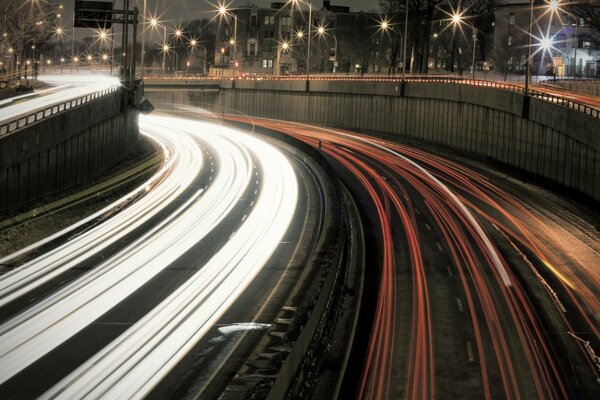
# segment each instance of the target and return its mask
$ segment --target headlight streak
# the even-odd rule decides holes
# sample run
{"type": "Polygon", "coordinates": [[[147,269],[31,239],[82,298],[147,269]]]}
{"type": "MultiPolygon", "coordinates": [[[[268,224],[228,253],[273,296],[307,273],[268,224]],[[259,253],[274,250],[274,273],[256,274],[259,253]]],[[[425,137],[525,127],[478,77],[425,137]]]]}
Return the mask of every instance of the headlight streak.
{"type": "Polygon", "coordinates": [[[95,92],[111,88],[119,85],[118,79],[102,76],[91,76],[77,80],[70,76],[62,79],[58,76],[46,76],[46,82],[59,85],[63,88],[60,90],[53,89],[52,91],[48,90],[44,96],[31,98],[21,97],[28,100],[12,104],[8,103],[5,107],[0,108],[0,122],[26,114],[32,114],[36,111],[57,104],[95,92]]]}
{"type": "Polygon", "coordinates": [[[91,216],[45,239],[0,260],[0,263],[5,263],[68,233],[112,210],[158,182],[161,182],[153,191],[149,191],[143,198],[120,212],[119,218],[111,219],[36,259],[29,262],[10,272],[0,276],[0,306],[7,304],[23,294],[43,284],[92,255],[100,252],[140,226],[150,218],[158,213],[172,201],[176,199],[192,181],[194,177],[193,172],[200,170],[202,163],[202,153],[191,139],[184,136],[177,142],[173,141],[163,132],[156,130],[152,134],[162,145],[163,149],[172,148],[169,152],[173,152],[178,156],[174,158],[168,157],[162,168],[151,179],[123,198],[91,216]]]}
{"type": "MultiPolygon", "coordinates": [[[[189,182],[199,173],[201,160],[199,146],[190,139],[189,134],[173,136],[173,129],[187,132],[196,131],[196,135],[209,138],[219,151],[220,172],[198,202],[191,199],[169,218],[106,262],[7,322],[0,327],[0,381],[5,381],[86,326],[118,303],[171,263],[203,237],[226,216],[238,201],[253,174],[252,161],[249,153],[224,134],[212,133],[223,129],[218,126],[158,117],[145,117],[140,120],[141,128],[151,133],[163,132],[178,144],[174,150],[175,164],[172,172],[176,179],[167,181],[173,187],[164,189],[167,195],[183,189],[182,183],[189,182]]],[[[90,231],[80,239],[86,240],[94,235],[90,231]]],[[[76,247],[79,237],[67,245],[76,247]]],[[[204,189],[199,189],[192,198],[200,196],[204,189]]],[[[119,213],[112,221],[116,224],[120,217],[119,213]]],[[[64,248],[63,252],[66,257],[71,250],[64,248]]],[[[162,188],[163,183],[149,193],[162,188]]]]}
{"type": "Polygon", "coordinates": [[[261,163],[264,172],[263,187],[252,211],[240,228],[218,252],[190,279],[135,325],[46,393],[42,398],[142,398],[160,381],[209,329],[244,290],[269,258],[283,237],[295,212],[298,190],[297,181],[292,167],[282,154],[267,144],[244,134],[223,130],[223,134],[251,149],[261,163]]]}
{"type": "MultiPolygon", "coordinates": [[[[556,251],[537,238],[539,230],[552,240],[554,234],[550,228],[517,200],[498,189],[486,179],[457,164],[409,147],[348,132],[316,127],[304,124],[253,118],[252,123],[290,134],[318,148],[335,158],[358,178],[375,202],[392,202],[404,223],[416,223],[407,219],[394,191],[405,184],[390,178],[395,188],[361,160],[368,159],[401,176],[424,197],[426,206],[434,217],[446,241],[453,263],[457,268],[466,298],[477,346],[486,399],[493,397],[487,365],[497,365],[505,397],[519,396],[525,385],[532,385],[539,396],[566,397],[568,392],[553,349],[538,321],[539,317],[507,263],[475,218],[473,211],[487,219],[533,252],[557,278],[587,324],[591,335],[597,336],[597,325],[573,291],[577,290],[596,316],[598,299],[591,294],[598,287],[594,271],[589,272],[589,281],[582,280],[574,271],[586,275],[588,269],[583,265],[573,271],[569,268],[557,269],[561,265],[556,251]],[[499,219],[471,202],[473,198],[492,208],[506,219],[499,219]],[[530,378],[526,379],[514,369],[517,359],[529,372],[530,378]],[[492,275],[485,269],[491,265],[492,275]],[[468,193],[467,198],[458,193],[468,193]],[[475,244],[470,243],[465,232],[475,244]],[[508,314],[501,312],[504,307],[508,314]]],[[[389,223],[389,213],[383,208],[379,217],[383,232],[383,265],[376,315],[363,375],[362,394],[367,397],[385,397],[389,389],[390,359],[387,355],[393,342],[393,326],[385,321],[393,316],[389,303],[393,300],[394,284],[389,282],[385,232],[389,223]]],[[[413,298],[413,312],[422,315],[413,321],[412,346],[413,352],[409,357],[406,396],[415,398],[433,396],[434,390],[433,354],[430,346],[426,345],[427,325],[424,313],[428,313],[427,295],[425,291],[413,298]]],[[[407,232],[409,251],[413,252],[418,244],[407,232]]],[[[420,273],[419,263],[413,260],[412,267],[417,277],[420,273]]],[[[569,329],[573,330],[565,313],[559,311],[569,329]]],[[[226,118],[248,122],[247,118],[228,116],[226,118]]],[[[420,289],[416,280],[413,284],[413,294],[420,289]]]]}

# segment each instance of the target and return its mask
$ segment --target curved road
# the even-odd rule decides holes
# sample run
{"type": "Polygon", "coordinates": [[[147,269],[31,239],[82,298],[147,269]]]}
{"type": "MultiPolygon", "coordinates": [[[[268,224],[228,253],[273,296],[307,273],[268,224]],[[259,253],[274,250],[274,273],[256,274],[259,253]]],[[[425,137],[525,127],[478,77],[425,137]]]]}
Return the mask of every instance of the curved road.
{"type": "Polygon", "coordinates": [[[587,222],[558,207],[553,208],[516,191],[509,185],[495,184],[485,175],[457,163],[413,148],[355,133],[283,121],[229,117],[292,135],[320,149],[332,159],[346,183],[360,201],[371,238],[367,256],[372,292],[361,321],[364,343],[357,343],[353,358],[356,369],[363,372],[345,378],[346,395],[364,398],[418,398],[438,396],[453,398],[593,398],[599,393],[600,361],[594,353],[600,350],[600,271],[593,265],[600,265],[600,247],[597,235],[587,222]],[[578,230],[588,225],[585,235],[578,230]]]}
{"type": "Polygon", "coordinates": [[[272,146],[245,134],[215,125],[164,117],[145,117],[140,122],[142,132],[158,142],[165,152],[166,163],[159,172],[137,190],[74,226],[1,260],[3,264],[17,263],[29,253],[53,243],[52,249],[0,277],[0,314],[2,321],[0,328],[0,393],[3,398],[40,396],[49,398],[96,397],[142,397],[153,389],[219,319],[259,272],[276,249],[287,230],[296,209],[298,186],[293,168],[284,155],[272,146]]]}

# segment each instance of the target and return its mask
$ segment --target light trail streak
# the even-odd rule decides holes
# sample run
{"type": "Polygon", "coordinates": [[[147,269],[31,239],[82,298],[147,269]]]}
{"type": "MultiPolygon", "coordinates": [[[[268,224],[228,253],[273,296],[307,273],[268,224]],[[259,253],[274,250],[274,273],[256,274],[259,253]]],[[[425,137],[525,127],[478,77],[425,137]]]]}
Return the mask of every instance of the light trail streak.
{"type": "Polygon", "coordinates": [[[44,109],[50,106],[64,102],[68,100],[84,96],[91,93],[111,88],[119,85],[118,79],[101,75],[101,76],[90,75],[86,77],[62,76],[46,76],[42,78],[47,82],[59,86],[59,88],[50,89],[28,95],[20,96],[19,100],[26,100],[14,103],[14,98],[6,100],[5,105],[0,108],[0,122],[13,118],[17,118],[21,115],[27,115],[35,113],[35,111],[44,109]],[[43,94],[43,96],[35,97],[39,94],[43,94]]]}
{"type": "Polygon", "coordinates": [[[244,290],[271,255],[283,237],[294,213],[298,194],[297,182],[292,167],[283,155],[268,145],[247,135],[237,134],[236,139],[252,149],[260,161],[265,172],[263,187],[254,208],[242,226],[202,269],[138,323],[45,394],[42,398],[96,398],[101,396],[112,398],[140,398],[147,394],[191,348],[244,290]]]}
{"type": "Polygon", "coordinates": [[[23,294],[45,283],[93,255],[101,252],[141,226],[178,198],[192,182],[201,169],[203,159],[202,152],[190,137],[182,136],[177,140],[172,140],[170,135],[158,129],[149,126],[147,133],[161,144],[165,153],[165,162],[161,170],[131,193],[95,214],[45,239],[0,260],[0,263],[6,263],[24,254],[72,231],[96,219],[113,209],[127,203],[129,199],[144,194],[140,200],[121,211],[119,218],[110,219],[61,246],[26,264],[0,277],[0,306],[7,304],[23,294]],[[155,188],[148,192],[147,188],[155,188]]]}
{"type": "MultiPolygon", "coordinates": [[[[435,220],[446,242],[449,254],[458,272],[467,303],[480,364],[484,397],[489,399],[501,394],[492,388],[499,385],[505,397],[522,398],[527,392],[541,397],[568,398],[563,372],[557,363],[557,355],[541,326],[539,311],[534,309],[521,284],[475,215],[491,222],[534,253],[562,284],[561,291],[566,292],[597,340],[597,324],[591,319],[586,307],[591,307],[595,316],[600,309],[597,299],[591,294],[599,290],[594,272],[581,265],[573,271],[562,266],[560,253],[543,241],[553,242],[551,229],[518,200],[500,190],[483,177],[460,165],[416,149],[350,132],[268,119],[251,119],[232,116],[228,119],[249,122],[295,136],[331,156],[356,177],[375,206],[382,238],[381,248],[383,259],[375,316],[360,386],[359,398],[389,398],[391,368],[401,362],[389,356],[393,351],[393,325],[385,322],[394,318],[392,301],[395,297],[395,286],[389,284],[390,276],[394,276],[390,234],[390,202],[401,221],[407,238],[406,246],[411,255],[413,305],[409,352],[406,356],[407,375],[403,397],[420,398],[435,395],[434,348],[425,340],[432,337],[435,324],[428,303],[426,276],[429,270],[418,257],[420,244],[414,216],[406,213],[412,202],[403,186],[418,194],[435,220]],[[590,277],[587,282],[576,274],[590,277]],[[585,298],[585,307],[579,302],[585,298]]],[[[570,324],[565,314],[559,311],[570,329],[570,324]]]]}
{"type": "MultiPolygon", "coordinates": [[[[202,161],[199,145],[192,138],[207,140],[218,150],[219,171],[207,191],[200,188],[180,207],[156,226],[98,267],[0,326],[0,381],[5,381],[79,331],[124,299],[193,246],[227,216],[243,194],[254,174],[253,161],[248,148],[258,157],[269,157],[260,161],[274,178],[273,182],[265,182],[252,213],[226,245],[226,251],[217,254],[208,268],[202,268],[199,279],[209,278],[210,290],[227,295],[227,299],[204,301],[202,312],[213,317],[203,322],[203,329],[193,338],[198,338],[239,294],[260,269],[278,243],[277,234],[283,235],[294,212],[297,193],[296,180],[290,165],[280,153],[257,140],[215,125],[169,118],[147,117],[141,120],[141,127],[148,134],[165,143],[171,156],[167,176],[142,188],[151,188],[141,200],[97,227],[83,234],[51,253],[27,264],[25,273],[19,270],[5,280],[7,289],[31,275],[39,278],[20,288],[13,298],[44,283],[49,273],[43,270],[51,263],[56,275],[84,260],[107,241],[117,240],[151,217],[154,209],[162,208],[161,202],[171,203],[198,175],[202,161]],[[263,224],[274,214],[272,224],[263,224]],[[220,286],[213,286],[218,279],[220,286]]],[[[164,314],[163,319],[147,326],[163,327],[164,314]]],[[[172,341],[167,335],[168,331],[163,331],[165,343],[172,341]]],[[[188,299],[186,291],[179,299],[188,299]]],[[[158,365],[154,358],[151,365],[158,365]]]]}

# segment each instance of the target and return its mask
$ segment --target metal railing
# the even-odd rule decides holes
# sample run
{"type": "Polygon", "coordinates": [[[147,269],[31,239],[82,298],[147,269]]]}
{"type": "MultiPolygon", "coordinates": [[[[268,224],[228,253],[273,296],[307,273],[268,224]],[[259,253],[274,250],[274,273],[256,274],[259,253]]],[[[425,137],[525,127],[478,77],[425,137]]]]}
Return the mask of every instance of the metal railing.
{"type": "MultiPolygon", "coordinates": [[[[414,83],[446,83],[461,84],[499,89],[519,93],[525,95],[524,86],[514,84],[494,81],[471,79],[453,76],[409,76],[404,79],[405,82],[414,83]]],[[[581,112],[594,118],[600,119],[600,104],[596,106],[572,100],[568,98],[553,94],[540,90],[533,90],[529,89],[529,96],[581,112]]],[[[387,82],[402,83],[401,77],[397,76],[336,76],[311,76],[310,81],[337,81],[360,82],[387,82]]],[[[268,80],[291,81],[299,81],[306,80],[306,76],[298,76],[272,77],[263,77],[255,79],[251,78],[249,80],[268,80]]]]}
{"type": "Polygon", "coordinates": [[[116,85],[109,88],[91,93],[84,96],[79,97],[39,108],[35,110],[31,110],[10,118],[4,121],[0,121],[0,137],[14,132],[27,126],[77,107],[119,90],[119,86],[116,85]]]}

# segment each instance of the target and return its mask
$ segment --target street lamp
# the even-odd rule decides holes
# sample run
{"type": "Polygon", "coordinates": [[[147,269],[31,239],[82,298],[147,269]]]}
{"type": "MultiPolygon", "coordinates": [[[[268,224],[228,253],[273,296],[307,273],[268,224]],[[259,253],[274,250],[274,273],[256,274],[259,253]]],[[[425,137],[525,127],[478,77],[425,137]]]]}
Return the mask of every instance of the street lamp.
{"type": "MultiPolygon", "coordinates": [[[[335,63],[337,60],[337,53],[338,45],[336,36],[333,34],[329,34],[333,37],[334,41],[334,59],[333,72],[335,75],[336,69],[335,63]]],[[[323,38],[328,33],[323,25],[320,25],[317,30],[318,35],[323,38]]]]}
{"type": "Polygon", "coordinates": [[[165,41],[162,46],[163,60],[162,67],[162,71],[163,79],[165,76],[166,58],[167,53],[169,53],[170,49],[170,47],[166,41],[165,41]]]}
{"type": "MultiPolygon", "coordinates": [[[[387,17],[385,17],[379,21],[379,31],[380,31],[387,34],[390,30],[394,31],[393,27],[390,21],[387,17]]],[[[403,34],[399,32],[398,33],[400,36],[401,40],[403,40],[403,34]]]]}
{"type": "Polygon", "coordinates": [[[283,52],[287,52],[290,48],[291,46],[289,42],[285,41],[279,43],[277,49],[276,69],[275,74],[277,76],[281,74],[280,66],[281,52],[283,49],[283,52]]]}
{"type": "Polygon", "coordinates": [[[452,16],[452,23],[457,26],[463,23],[471,27],[473,36],[472,62],[472,79],[475,79],[475,58],[476,48],[477,32],[477,28],[473,25],[465,22],[463,17],[463,13],[455,12],[452,16]]]}
{"type": "Polygon", "coordinates": [[[217,13],[221,19],[229,15],[234,17],[234,34],[233,38],[229,40],[229,44],[233,47],[233,54],[234,66],[238,67],[237,56],[237,24],[238,20],[237,18],[237,14],[230,11],[224,3],[218,3],[217,13]]]}
{"type": "Polygon", "coordinates": [[[405,78],[406,66],[405,68],[406,62],[407,41],[408,27],[408,12],[409,0],[406,0],[405,9],[405,24],[404,28],[403,47],[403,61],[402,78],[402,82],[404,82],[405,78]]]}
{"type": "Polygon", "coordinates": [[[533,0],[530,0],[530,15],[529,19],[528,38],[528,53],[526,63],[526,72],[525,81],[524,94],[526,97],[529,96],[529,83],[531,68],[530,63],[531,65],[531,56],[532,36],[533,14],[533,0]]]}

